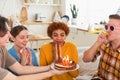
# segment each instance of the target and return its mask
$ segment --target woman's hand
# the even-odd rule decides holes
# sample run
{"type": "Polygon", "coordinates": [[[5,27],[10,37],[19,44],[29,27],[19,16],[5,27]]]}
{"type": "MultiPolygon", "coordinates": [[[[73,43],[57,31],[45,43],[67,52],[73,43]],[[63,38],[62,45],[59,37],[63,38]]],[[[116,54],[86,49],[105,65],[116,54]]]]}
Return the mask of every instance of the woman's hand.
{"type": "Polygon", "coordinates": [[[21,50],[21,56],[20,54],[21,60],[21,64],[24,65],[32,65],[32,56],[29,48],[26,48],[21,50]]]}
{"type": "Polygon", "coordinates": [[[28,65],[32,65],[32,55],[30,49],[31,48],[27,48],[28,54],[28,65]]]}
{"type": "Polygon", "coordinates": [[[54,45],[55,48],[54,49],[55,53],[54,51],[55,55],[55,61],[61,60],[63,58],[62,54],[62,50],[61,49],[62,45],[55,43],[55,47],[54,45]]]}

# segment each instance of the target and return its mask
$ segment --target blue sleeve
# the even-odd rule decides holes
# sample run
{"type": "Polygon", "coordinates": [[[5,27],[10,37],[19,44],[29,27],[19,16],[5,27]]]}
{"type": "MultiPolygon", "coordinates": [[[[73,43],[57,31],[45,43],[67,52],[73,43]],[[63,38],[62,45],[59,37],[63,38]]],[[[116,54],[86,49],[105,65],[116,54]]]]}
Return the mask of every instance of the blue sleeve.
{"type": "Polygon", "coordinates": [[[8,50],[9,54],[19,62],[20,60],[13,46],[12,48],[11,48],[8,50]]]}
{"type": "Polygon", "coordinates": [[[35,54],[36,54],[33,49],[30,49],[32,54],[32,63],[34,66],[38,66],[37,58],[35,54]]]}

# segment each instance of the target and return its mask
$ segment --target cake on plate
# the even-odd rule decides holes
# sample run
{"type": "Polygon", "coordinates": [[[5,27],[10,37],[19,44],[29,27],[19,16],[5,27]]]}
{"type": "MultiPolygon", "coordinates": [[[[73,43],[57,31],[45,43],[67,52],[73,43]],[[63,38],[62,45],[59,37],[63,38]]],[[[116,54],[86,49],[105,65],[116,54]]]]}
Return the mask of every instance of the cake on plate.
{"type": "Polygon", "coordinates": [[[63,57],[61,49],[61,45],[57,44],[55,44],[55,59],[54,68],[60,70],[72,70],[76,69],[76,63],[72,60],[70,60],[68,55],[67,55],[63,57]]]}
{"type": "Polygon", "coordinates": [[[63,61],[65,60],[58,60],[60,61],[56,61],[54,65],[55,67],[55,69],[60,70],[74,70],[76,67],[76,63],[74,61],[70,60],[66,61],[67,60],[63,61]]]}

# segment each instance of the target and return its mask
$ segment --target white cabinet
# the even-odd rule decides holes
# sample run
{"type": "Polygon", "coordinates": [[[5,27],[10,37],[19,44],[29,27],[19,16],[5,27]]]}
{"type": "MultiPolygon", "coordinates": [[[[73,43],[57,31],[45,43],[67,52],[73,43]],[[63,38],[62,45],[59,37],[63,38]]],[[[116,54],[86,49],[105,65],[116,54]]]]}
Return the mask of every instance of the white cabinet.
{"type": "Polygon", "coordinates": [[[42,23],[38,22],[39,23],[35,22],[33,21],[37,21],[36,18],[36,13],[38,15],[39,13],[40,17],[40,21],[43,21],[43,23],[50,23],[51,23],[51,22],[53,18],[54,13],[57,11],[58,11],[62,12],[61,7],[61,0],[24,0],[23,4],[24,2],[24,4],[22,5],[27,7],[28,17],[27,23],[30,23],[28,22],[36,24],[40,23],[41,25],[42,23]]]}
{"type": "Polygon", "coordinates": [[[25,1],[24,5],[28,5],[26,6],[33,5],[37,5],[50,6],[60,6],[61,4],[61,0],[25,0],[25,1]]]}
{"type": "Polygon", "coordinates": [[[24,5],[28,6],[32,5],[37,6],[35,5],[47,6],[60,6],[60,4],[45,4],[33,3],[24,3],[24,5]]]}

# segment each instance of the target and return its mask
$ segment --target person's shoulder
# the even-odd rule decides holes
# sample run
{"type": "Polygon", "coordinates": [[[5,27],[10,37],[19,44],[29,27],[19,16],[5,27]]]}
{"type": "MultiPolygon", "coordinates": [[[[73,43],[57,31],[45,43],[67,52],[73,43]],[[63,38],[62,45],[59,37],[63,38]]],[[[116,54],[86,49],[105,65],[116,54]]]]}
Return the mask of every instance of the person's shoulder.
{"type": "Polygon", "coordinates": [[[11,55],[15,50],[14,49],[14,47],[10,47],[12,48],[8,49],[8,51],[11,55]]]}
{"type": "Polygon", "coordinates": [[[34,49],[32,48],[28,48],[32,51],[34,51],[34,49]]]}
{"type": "Polygon", "coordinates": [[[76,48],[78,47],[72,42],[65,42],[65,46],[67,47],[76,48]]]}
{"type": "Polygon", "coordinates": [[[35,52],[33,48],[30,48],[30,50],[31,52],[35,52]]]}
{"type": "Polygon", "coordinates": [[[6,48],[2,46],[0,46],[0,49],[6,50],[6,48]]]}
{"type": "Polygon", "coordinates": [[[0,47],[0,53],[5,52],[7,52],[7,49],[5,47],[1,46],[0,47]]]}
{"type": "Polygon", "coordinates": [[[46,43],[41,46],[41,48],[46,48],[51,46],[53,45],[49,42],[50,43],[46,43]]]}
{"type": "Polygon", "coordinates": [[[9,55],[8,52],[7,48],[2,46],[0,46],[0,54],[5,56],[8,55],[9,55]]]}
{"type": "Polygon", "coordinates": [[[12,46],[11,48],[8,49],[9,52],[13,50],[12,46]]]}
{"type": "Polygon", "coordinates": [[[71,46],[69,45],[73,46],[77,46],[72,42],[65,42],[65,44],[71,46]]]}

